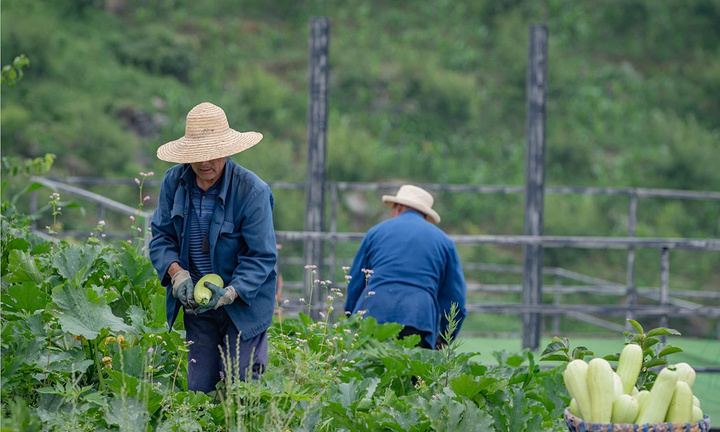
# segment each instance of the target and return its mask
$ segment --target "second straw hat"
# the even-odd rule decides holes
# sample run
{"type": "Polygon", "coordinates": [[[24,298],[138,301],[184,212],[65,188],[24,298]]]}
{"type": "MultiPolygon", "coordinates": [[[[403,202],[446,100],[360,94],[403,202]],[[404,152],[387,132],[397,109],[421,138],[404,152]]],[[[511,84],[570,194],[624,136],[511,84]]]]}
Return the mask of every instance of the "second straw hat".
{"type": "Polygon", "coordinates": [[[160,146],[157,151],[157,157],[163,161],[178,163],[196,163],[230,156],[250,148],[262,140],[263,135],[257,132],[239,132],[230,128],[225,112],[219,107],[209,102],[204,102],[194,107],[188,114],[185,132],[183,137],[160,146]]]}
{"type": "Polygon", "coordinates": [[[421,212],[426,215],[437,225],[440,221],[440,217],[438,213],[432,209],[434,202],[434,200],[431,194],[422,188],[412,185],[402,185],[395,196],[385,195],[381,198],[385,204],[391,207],[395,203],[402,204],[421,212]]]}

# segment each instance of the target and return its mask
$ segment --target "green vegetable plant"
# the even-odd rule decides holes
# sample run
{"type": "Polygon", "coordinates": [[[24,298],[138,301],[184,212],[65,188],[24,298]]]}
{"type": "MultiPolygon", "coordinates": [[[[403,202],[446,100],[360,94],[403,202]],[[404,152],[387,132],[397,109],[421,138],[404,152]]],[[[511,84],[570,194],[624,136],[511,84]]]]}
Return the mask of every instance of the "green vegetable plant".
{"type": "MultiPolygon", "coordinates": [[[[657,370],[662,366],[668,365],[667,356],[676,353],[683,352],[681,348],[663,342],[664,336],[679,336],[680,332],[671,328],[658,327],[645,332],[641,324],[635,320],[629,319],[628,321],[636,331],[635,333],[627,331],[623,332],[626,344],[636,344],[643,348],[643,363],[636,385],[639,390],[649,390],[652,386],[658,374],[657,370]]],[[[603,356],[607,361],[617,361],[620,353],[603,356]]]]}
{"type": "MultiPolygon", "coordinates": [[[[669,364],[665,356],[684,351],[680,348],[663,342],[661,337],[669,335],[677,336],[681,333],[674,329],[659,327],[650,330],[646,333],[640,323],[631,319],[627,321],[636,329],[635,333],[627,331],[623,332],[625,339],[625,344],[636,344],[642,347],[643,362],[636,385],[639,390],[650,389],[657,376],[656,368],[669,364]]],[[[567,338],[554,337],[541,354],[541,361],[554,361],[569,362],[576,359],[583,359],[587,357],[595,357],[594,353],[583,346],[576,347],[571,350],[570,344],[567,338]]],[[[606,361],[618,361],[620,354],[616,353],[603,356],[606,361]]]]}

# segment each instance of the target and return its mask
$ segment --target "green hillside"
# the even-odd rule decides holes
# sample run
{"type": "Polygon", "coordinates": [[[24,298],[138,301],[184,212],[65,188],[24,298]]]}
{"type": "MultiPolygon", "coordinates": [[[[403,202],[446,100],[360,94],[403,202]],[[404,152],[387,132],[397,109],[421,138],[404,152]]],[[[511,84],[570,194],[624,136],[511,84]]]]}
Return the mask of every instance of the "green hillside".
{"type": "MultiPolygon", "coordinates": [[[[525,97],[528,27],[535,22],[548,25],[549,35],[546,178],[548,186],[638,187],[720,191],[720,0],[610,0],[601,2],[568,0],[436,1],[217,0],[202,2],[187,0],[7,0],[2,3],[2,65],[9,64],[21,53],[32,61],[19,85],[2,93],[2,156],[34,157],[54,152],[58,157],[50,174],[132,179],[140,172],[154,171],[156,181],[170,165],[155,158],[158,145],[183,135],[185,114],[196,104],[208,100],[224,108],[232,128],[263,132],[264,142],[234,159],[269,181],[305,181],[309,19],[326,15],[331,21],[328,145],[328,175],[331,180],[506,185],[524,185],[525,97]]],[[[523,225],[522,195],[474,196],[444,193],[436,196],[445,231],[461,234],[519,234],[523,225]]],[[[547,196],[545,234],[627,236],[627,199],[623,197],[582,196],[547,196]]],[[[720,238],[720,206],[716,203],[646,198],[639,203],[638,236],[720,238]]],[[[545,263],[621,283],[625,282],[625,251],[586,251],[555,249],[545,251],[545,263]]],[[[671,287],[714,290],[720,288],[720,254],[673,252],[671,287]]],[[[377,193],[356,194],[369,201],[367,212],[354,213],[343,199],[338,230],[364,231],[385,215],[377,193]]],[[[304,204],[302,192],[276,190],[276,229],[301,230],[304,204]]],[[[522,248],[462,248],[464,260],[516,264],[522,248]]],[[[659,252],[638,251],[636,281],[639,286],[659,285],[659,252]]],[[[64,229],[93,229],[93,209],[67,209],[62,222],[64,229]]],[[[137,201],[136,189],[99,186],[96,190],[133,206],[137,201]]],[[[714,336],[716,326],[684,320],[672,326],[703,336],[714,336]]],[[[478,272],[467,277],[485,282],[517,283],[478,272]]],[[[351,258],[357,245],[340,245],[339,254],[351,258]]],[[[126,220],[108,221],[124,228],[126,220]]]]}

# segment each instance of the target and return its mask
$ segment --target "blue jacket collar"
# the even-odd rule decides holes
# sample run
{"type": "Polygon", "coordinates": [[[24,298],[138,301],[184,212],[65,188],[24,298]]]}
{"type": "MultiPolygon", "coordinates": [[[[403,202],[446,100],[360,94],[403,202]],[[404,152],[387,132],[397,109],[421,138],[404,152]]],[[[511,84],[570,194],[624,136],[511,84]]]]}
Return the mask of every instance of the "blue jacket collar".
{"type": "Polygon", "coordinates": [[[422,218],[425,219],[425,215],[422,213],[416,210],[409,208],[406,210],[398,216],[409,215],[414,215],[422,218]]]}

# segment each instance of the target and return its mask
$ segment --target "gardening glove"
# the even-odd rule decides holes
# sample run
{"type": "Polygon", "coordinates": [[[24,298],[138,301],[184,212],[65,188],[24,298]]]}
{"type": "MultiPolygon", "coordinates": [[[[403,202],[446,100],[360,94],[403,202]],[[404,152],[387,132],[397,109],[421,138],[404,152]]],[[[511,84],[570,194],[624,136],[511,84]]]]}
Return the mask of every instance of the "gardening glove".
{"type": "Polygon", "coordinates": [[[236,290],[231,286],[227,286],[223,288],[206,281],[204,284],[213,294],[207,305],[206,305],[195,310],[195,314],[200,314],[210,310],[217,309],[222,306],[230,304],[236,299],[236,290]]]}
{"type": "Polygon", "coordinates": [[[172,277],[171,281],[173,289],[173,296],[179,300],[186,309],[193,309],[198,306],[194,299],[194,285],[188,271],[184,270],[180,270],[172,277]]]}

